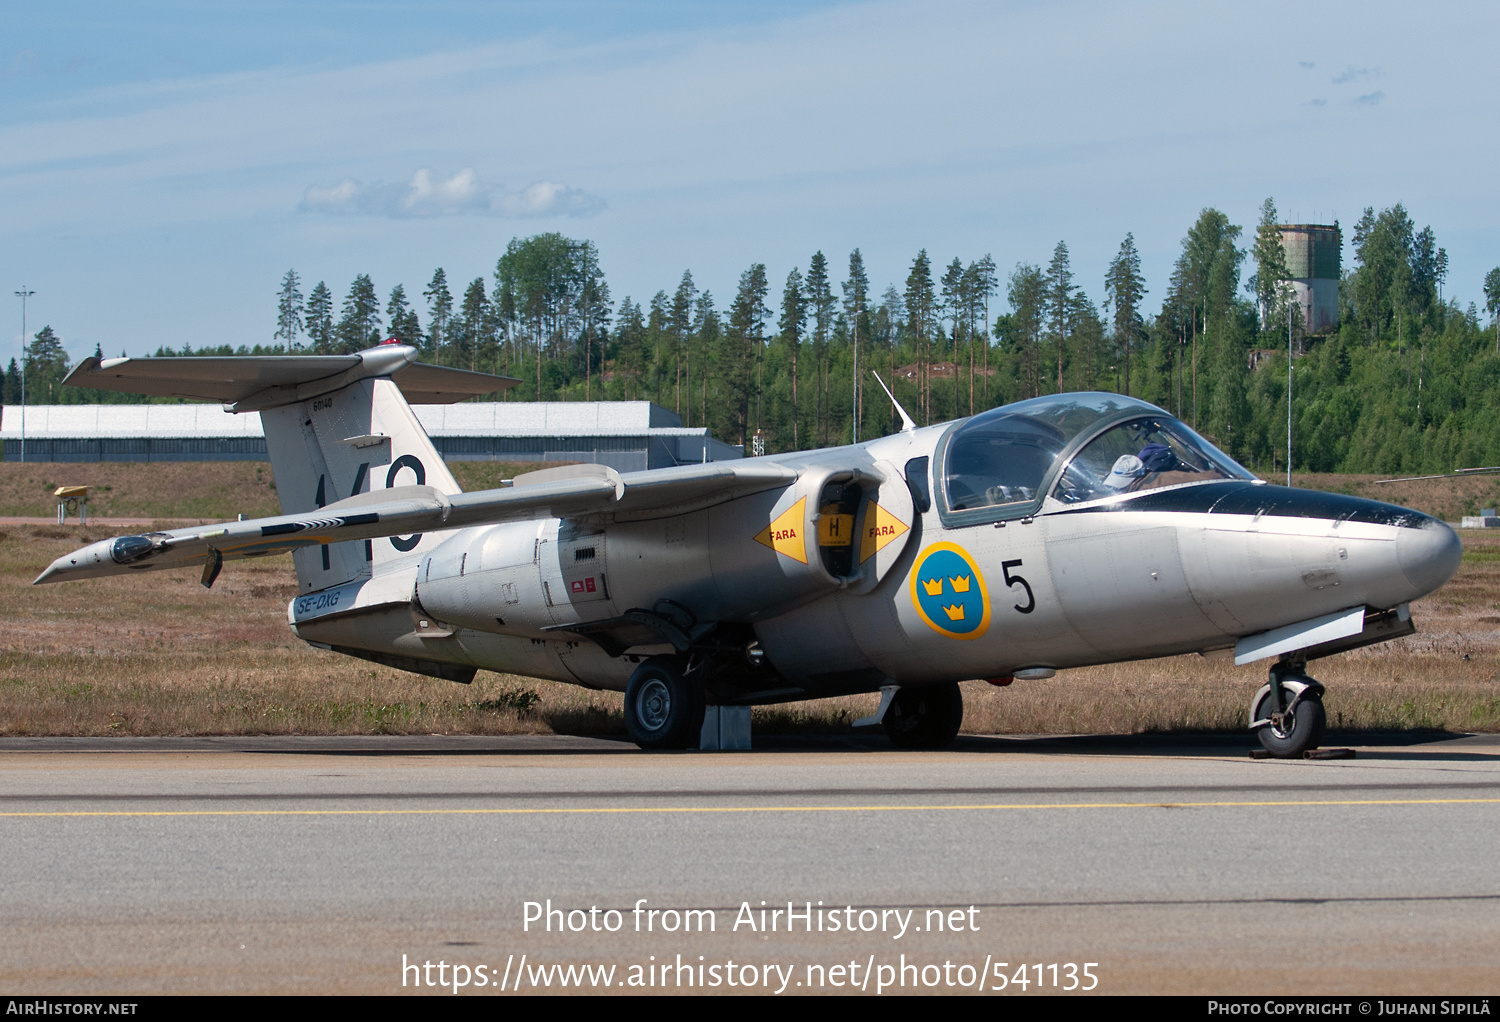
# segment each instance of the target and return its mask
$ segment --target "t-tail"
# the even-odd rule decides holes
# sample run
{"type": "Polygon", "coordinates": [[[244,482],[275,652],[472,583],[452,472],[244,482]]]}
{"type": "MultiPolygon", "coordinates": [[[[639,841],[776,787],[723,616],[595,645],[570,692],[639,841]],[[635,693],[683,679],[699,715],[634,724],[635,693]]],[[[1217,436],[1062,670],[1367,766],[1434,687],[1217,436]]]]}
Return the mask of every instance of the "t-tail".
{"type": "MultiPolygon", "coordinates": [[[[416,363],[417,349],[390,341],[350,356],[302,356],[85,359],[66,379],[68,384],[133,393],[218,400],[231,412],[259,412],[283,514],[302,514],[361,494],[422,484],[449,496],[462,492],[409,405],[447,403],[514,387],[516,379],[416,363]]],[[[315,591],[365,577],[399,561],[414,561],[440,541],[439,535],[418,533],[299,548],[293,551],[300,592],[315,591]]]]}

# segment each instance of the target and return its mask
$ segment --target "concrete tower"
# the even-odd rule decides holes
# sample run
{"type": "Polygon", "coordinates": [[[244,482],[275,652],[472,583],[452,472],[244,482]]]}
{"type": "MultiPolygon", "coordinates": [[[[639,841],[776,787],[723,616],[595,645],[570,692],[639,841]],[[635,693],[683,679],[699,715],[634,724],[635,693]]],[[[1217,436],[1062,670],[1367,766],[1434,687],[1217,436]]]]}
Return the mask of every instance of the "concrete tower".
{"type": "Polygon", "coordinates": [[[1334,332],[1339,324],[1338,289],[1341,264],[1341,233],[1337,225],[1278,225],[1288,270],[1300,307],[1305,335],[1323,335],[1334,332]]]}

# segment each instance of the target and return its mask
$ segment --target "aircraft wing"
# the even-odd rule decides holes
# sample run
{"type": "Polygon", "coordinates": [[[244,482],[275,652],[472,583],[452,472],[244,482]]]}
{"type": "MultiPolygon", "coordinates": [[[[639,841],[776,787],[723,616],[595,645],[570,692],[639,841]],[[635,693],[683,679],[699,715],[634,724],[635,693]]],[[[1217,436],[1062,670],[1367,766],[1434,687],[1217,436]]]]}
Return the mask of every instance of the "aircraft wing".
{"type": "Polygon", "coordinates": [[[606,466],[580,465],[524,474],[502,488],[448,496],[429,486],[410,486],[376,490],[343,500],[312,512],[168,530],[102,540],[60,557],[33,582],[38,584],[159,569],[205,565],[205,583],[210,583],[223,561],[286,552],[299,547],[446,530],[538,518],[622,514],[645,517],[669,514],[796,481],[796,471],[773,463],[732,463],[722,462],[622,475],[606,466]]]}
{"type": "Polygon", "coordinates": [[[315,355],[137,358],[126,357],[103,359],[92,356],[81,361],[63,381],[67,385],[156,396],[218,401],[236,411],[253,411],[308,398],[344,386],[358,378],[387,372],[410,404],[443,404],[507,389],[520,382],[513,378],[413,362],[414,348],[392,344],[388,349],[348,355],[315,355]]]}

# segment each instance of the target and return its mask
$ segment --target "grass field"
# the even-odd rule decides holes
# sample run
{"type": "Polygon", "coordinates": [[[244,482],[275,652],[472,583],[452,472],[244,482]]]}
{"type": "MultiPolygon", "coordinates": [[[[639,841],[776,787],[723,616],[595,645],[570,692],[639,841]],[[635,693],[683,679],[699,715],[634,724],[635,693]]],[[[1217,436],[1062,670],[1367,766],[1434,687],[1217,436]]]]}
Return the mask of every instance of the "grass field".
{"type": "MultiPolygon", "coordinates": [[[[124,734],[623,733],[620,697],[563,685],[483,672],[470,687],[424,678],[306,647],[286,627],[286,604],[296,591],[289,557],[228,565],[212,591],[201,588],[193,571],[33,587],[29,583],[53,557],[122,529],[70,526],[0,526],[0,602],[8,611],[0,636],[0,735],[97,735],[124,734]]],[[[1434,729],[1500,732],[1500,536],[1468,531],[1460,573],[1442,591],[1414,606],[1418,635],[1317,662],[1313,673],[1330,688],[1326,703],[1331,727],[1347,730],[1434,729]]],[[[1251,694],[1264,681],[1264,669],[1189,656],[1062,672],[1056,679],[995,688],[981,682],[965,683],[966,732],[1027,734],[1239,731],[1251,694]]],[[[51,507],[33,496],[43,485],[81,482],[111,486],[109,511],[90,505],[96,515],[226,518],[277,512],[268,469],[255,463],[167,464],[150,465],[0,465],[0,514],[48,514],[51,507]]],[[[837,731],[875,707],[874,695],[756,709],[757,731],[837,731]]],[[[468,490],[491,485],[517,466],[458,462],[454,471],[468,490]]],[[[1471,499],[1471,492],[1431,487],[1409,499],[1413,506],[1436,511],[1471,499]]],[[[1334,476],[1322,485],[1362,493],[1369,479],[1334,476]]]]}
{"type": "MultiPolygon", "coordinates": [[[[281,513],[269,463],[244,461],[240,462],[146,462],[36,463],[0,462],[0,517],[55,516],[54,488],[64,485],[89,485],[89,509],[91,517],[230,520],[239,514],[260,518],[281,513]]],[[[467,461],[447,463],[464,491],[491,488],[520,472],[549,468],[561,463],[529,462],[467,461]]]]}

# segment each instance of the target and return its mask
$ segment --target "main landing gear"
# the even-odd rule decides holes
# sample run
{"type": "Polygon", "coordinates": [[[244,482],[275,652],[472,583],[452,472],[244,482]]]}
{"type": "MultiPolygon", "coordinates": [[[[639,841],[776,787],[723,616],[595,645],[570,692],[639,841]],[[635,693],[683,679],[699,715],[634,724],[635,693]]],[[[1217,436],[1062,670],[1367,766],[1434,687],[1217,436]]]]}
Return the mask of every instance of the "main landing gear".
{"type": "Polygon", "coordinates": [[[684,749],[694,746],[700,737],[705,715],[705,694],[702,685],[686,679],[677,658],[666,655],[652,657],[644,662],[633,672],[625,691],[624,714],[627,731],[640,748],[649,750],[684,749]]]}
{"type": "Polygon", "coordinates": [[[904,687],[896,690],[882,721],[885,732],[898,748],[920,750],[939,749],[948,746],[958,734],[963,716],[963,699],[957,682],[904,687]]]}
{"type": "Polygon", "coordinates": [[[1268,683],[1257,692],[1251,704],[1250,727],[1256,732],[1262,744],[1271,755],[1280,758],[1296,758],[1319,747],[1326,725],[1326,714],[1322,702],[1324,686],[1305,674],[1306,662],[1293,658],[1284,658],[1270,668],[1268,683]]]}

